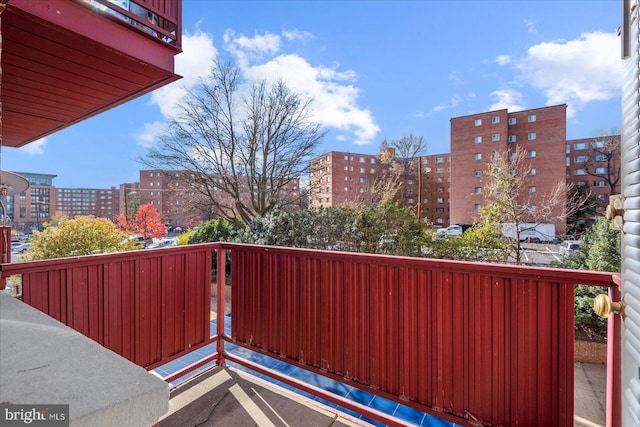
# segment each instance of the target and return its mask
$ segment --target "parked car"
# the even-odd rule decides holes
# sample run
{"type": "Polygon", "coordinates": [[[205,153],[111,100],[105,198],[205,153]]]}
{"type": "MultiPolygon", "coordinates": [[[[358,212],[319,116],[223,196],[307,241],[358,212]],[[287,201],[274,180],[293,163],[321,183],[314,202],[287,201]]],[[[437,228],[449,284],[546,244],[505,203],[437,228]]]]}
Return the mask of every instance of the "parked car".
{"type": "Polygon", "coordinates": [[[11,252],[15,254],[18,253],[22,253],[29,249],[30,245],[29,243],[12,242],[11,245],[11,252]]]}
{"type": "Polygon", "coordinates": [[[436,235],[440,237],[448,237],[459,236],[463,234],[470,226],[465,224],[456,224],[448,227],[439,229],[436,231],[436,235]]]}
{"type": "Polygon", "coordinates": [[[559,246],[559,254],[565,256],[569,256],[577,254],[581,248],[582,242],[577,240],[568,240],[563,242],[559,246]]]}

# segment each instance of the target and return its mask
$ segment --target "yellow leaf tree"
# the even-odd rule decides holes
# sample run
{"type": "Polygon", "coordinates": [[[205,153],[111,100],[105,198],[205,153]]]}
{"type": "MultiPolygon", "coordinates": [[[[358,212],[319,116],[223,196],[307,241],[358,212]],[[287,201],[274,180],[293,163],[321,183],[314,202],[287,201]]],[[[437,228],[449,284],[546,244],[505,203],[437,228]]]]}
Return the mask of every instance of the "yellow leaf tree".
{"type": "Polygon", "coordinates": [[[30,248],[23,256],[23,260],[37,260],[78,256],[109,252],[115,252],[132,250],[140,248],[137,244],[128,240],[126,235],[118,231],[115,225],[110,220],[103,218],[96,218],[92,216],[79,216],[72,219],[62,216],[56,226],[45,224],[45,229],[41,232],[34,232],[30,248]]]}

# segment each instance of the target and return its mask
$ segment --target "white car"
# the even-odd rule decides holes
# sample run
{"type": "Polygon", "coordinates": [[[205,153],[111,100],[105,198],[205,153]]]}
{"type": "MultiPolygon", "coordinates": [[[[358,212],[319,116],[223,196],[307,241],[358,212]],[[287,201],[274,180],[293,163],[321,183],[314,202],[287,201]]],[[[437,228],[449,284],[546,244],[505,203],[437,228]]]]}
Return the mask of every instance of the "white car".
{"type": "Polygon", "coordinates": [[[568,240],[563,242],[559,246],[559,254],[565,256],[571,256],[577,254],[581,248],[582,242],[577,240],[568,240]]]}
{"type": "Polygon", "coordinates": [[[11,252],[15,254],[20,253],[22,253],[29,249],[30,245],[29,243],[25,243],[13,242],[11,244],[11,252]]]}

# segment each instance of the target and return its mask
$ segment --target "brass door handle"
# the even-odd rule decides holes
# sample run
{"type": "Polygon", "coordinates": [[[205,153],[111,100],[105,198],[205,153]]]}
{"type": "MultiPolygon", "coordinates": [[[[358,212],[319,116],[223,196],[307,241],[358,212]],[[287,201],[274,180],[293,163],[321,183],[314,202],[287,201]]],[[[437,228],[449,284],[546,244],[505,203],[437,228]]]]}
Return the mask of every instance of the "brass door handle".
{"type": "Polygon", "coordinates": [[[603,318],[608,318],[612,313],[621,315],[624,319],[625,316],[624,311],[626,305],[623,301],[615,302],[611,301],[608,295],[604,294],[598,294],[594,299],[593,307],[595,313],[599,316],[603,318]]]}

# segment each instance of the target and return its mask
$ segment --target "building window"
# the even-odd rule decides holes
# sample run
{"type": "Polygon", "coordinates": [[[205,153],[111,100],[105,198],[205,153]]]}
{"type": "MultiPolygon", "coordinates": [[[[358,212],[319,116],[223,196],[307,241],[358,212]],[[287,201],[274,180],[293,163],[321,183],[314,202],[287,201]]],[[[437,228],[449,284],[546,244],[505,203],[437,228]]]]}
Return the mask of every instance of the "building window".
{"type": "Polygon", "coordinates": [[[444,188],[442,187],[438,187],[437,190],[438,193],[442,193],[444,192],[444,188]]]}
{"type": "MultiPolygon", "coordinates": [[[[437,207],[436,209],[436,213],[444,213],[444,208],[442,207],[437,207]]],[[[442,222],[441,218],[439,222],[442,222]]]]}
{"type": "Polygon", "coordinates": [[[482,158],[482,153],[475,153],[474,158],[476,160],[481,160],[482,158]]]}
{"type": "Polygon", "coordinates": [[[482,124],[482,119],[476,119],[474,122],[475,126],[481,126],[482,124]]]}
{"type": "Polygon", "coordinates": [[[347,171],[348,171],[348,166],[344,166],[344,170],[347,171]]]}
{"type": "Polygon", "coordinates": [[[528,188],[528,192],[531,194],[536,193],[537,190],[535,186],[531,186],[528,188]]]}
{"type": "Polygon", "coordinates": [[[443,173],[445,172],[445,168],[444,167],[440,167],[435,169],[436,173],[443,173]]]}
{"type": "Polygon", "coordinates": [[[151,177],[153,177],[153,172],[152,172],[148,175],[151,177]]]}
{"type": "Polygon", "coordinates": [[[443,183],[444,181],[442,177],[437,177],[436,179],[436,183],[443,183]]]}
{"type": "Polygon", "coordinates": [[[150,187],[153,187],[154,183],[152,182],[150,182],[150,187]]]}
{"type": "Polygon", "coordinates": [[[482,172],[479,170],[475,170],[474,172],[474,176],[476,177],[480,177],[482,176],[482,172]]]}
{"type": "Polygon", "coordinates": [[[481,205],[479,204],[474,204],[474,209],[475,211],[479,211],[481,209],[481,205]]]}
{"type": "Polygon", "coordinates": [[[606,141],[596,141],[592,143],[593,148],[597,148],[595,149],[601,148],[605,148],[608,146],[608,142],[606,141]]]}
{"type": "Polygon", "coordinates": [[[373,174],[377,173],[376,172],[376,170],[372,168],[371,170],[370,168],[370,173],[373,174]]]}
{"type": "Polygon", "coordinates": [[[516,139],[516,135],[509,135],[508,138],[508,142],[516,142],[517,138],[516,139]]]}
{"type": "Polygon", "coordinates": [[[482,194],[482,188],[480,187],[475,187],[474,190],[474,194],[482,194]]]}
{"type": "Polygon", "coordinates": [[[581,163],[586,162],[589,160],[589,156],[575,156],[574,158],[574,162],[577,163],[581,163]]]}
{"type": "Polygon", "coordinates": [[[500,139],[500,134],[493,134],[492,137],[492,141],[499,141],[500,139]]]}
{"type": "Polygon", "coordinates": [[[326,182],[329,183],[330,182],[330,178],[332,177],[326,177],[326,182]]]}
{"type": "Polygon", "coordinates": [[[498,116],[493,116],[492,119],[492,123],[495,124],[500,123],[500,117],[498,116]]]}
{"type": "Polygon", "coordinates": [[[527,135],[527,139],[530,140],[536,140],[537,136],[536,133],[530,133],[527,135]]]}
{"type": "Polygon", "coordinates": [[[587,182],[585,181],[577,181],[576,183],[575,181],[575,186],[579,188],[585,187],[587,186],[587,182]]]}
{"type": "Polygon", "coordinates": [[[607,187],[607,185],[606,181],[600,180],[602,181],[594,181],[593,183],[593,187],[607,187]]]}
{"type": "Polygon", "coordinates": [[[576,176],[585,175],[587,174],[587,171],[584,169],[575,169],[574,171],[574,175],[576,176]]]}
{"type": "Polygon", "coordinates": [[[528,118],[528,122],[534,122],[538,119],[537,118],[535,114],[531,115],[529,115],[528,118]]]}
{"type": "Polygon", "coordinates": [[[360,177],[359,180],[360,183],[364,183],[365,181],[366,180],[362,177],[360,177]]]}
{"type": "Polygon", "coordinates": [[[360,168],[359,171],[361,173],[365,173],[366,172],[365,168],[360,168]]]}
{"type": "Polygon", "coordinates": [[[607,161],[608,159],[607,154],[596,154],[594,157],[594,161],[599,161],[599,162],[603,161],[607,161]]]}
{"type": "Polygon", "coordinates": [[[511,160],[512,160],[516,157],[516,153],[514,152],[510,152],[508,155],[508,159],[511,160]]]}
{"type": "Polygon", "coordinates": [[[573,150],[583,150],[588,148],[589,144],[587,143],[576,143],[573,148],[575,149],[573,150]]]}
{"type": "Polygon", "coordinates": [[[515,125],[517,122],[516,118],[514,117],[510,118],[509,117],[508,124],[511,125],[515,125]]]}
{"type": "Polygon", "coordinates": [[[360,187],[359,189],[359,193],[362,193],[360,194],[364,193],[364,188],[360,187]]]}
{"type": "Polygon", "coordinates": [[[370,161],[371,164],[375,164],[376,163],[376,159],[375,158],[371,158],[370,161]]]}
{"type": "Polygon", "coordinates": [[[566,154],[569,154],[570,152],[570,144],[566,144],[566,154]]]}
{"type": "Polygon", "coordinates": [[[571,163],[570,158],[571,157],[566,157],[566,166],[569,167],[571,163]]]}
{"type": "Polygon", "coordinates": [[[443,163],[445,161],[444,157],[440,157],[436,158],[436,163],[443,163]]]}
{"type": "Polygon", "coordinates": [[[476,136],[474,139],[475,143],[481,143],[482,141],[482,136],[476,136]]]}
{"type": "Polygon", "coordinates": [[[597,174],[607,174],[608,172],[608,168],[606,167],[598,167],[600,168],[595,168],[594,173],[597,174]]]}
{"type": "Polygon", "coordinates": [[[536,168],[532,168],[528,171],[528,175],[533,176],[531,175],[536,175],[537,171],[536,168]]]}
{"type": "Polygon", "coordinates": [[[365,162],[365,158],[364,157],[360,157],[359,160],[360,163],[364,163],[365,162]]]}
{"type": "Polygon", "coordinates": [[[494,151],[492,154],[492,158],[495,159],[501,158],[500,157],[500,152],[498,151],[494,151]]]}
{"type": "Polygon", "coordinates": [[[344,187],[344,191],[347,192],[348,191],[348,187],[344,187]]]}
{"type": "Polygon", "coordinates": [[[444,203],[444,198],[442,197],[440,197],[436,199],[436,202],[439,203],[444,203]]]}
{"type": "Polygon", "coordinates": [[[534,150],[529,150],[527,153],[527,157],[532,158],[536,157],[536,151],[534,150]]]}

